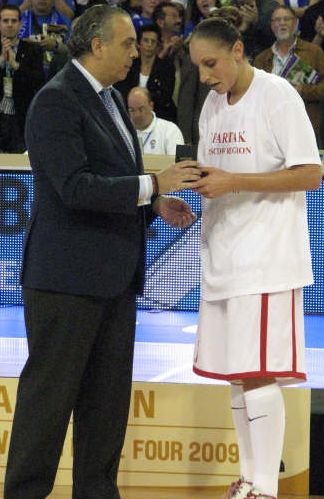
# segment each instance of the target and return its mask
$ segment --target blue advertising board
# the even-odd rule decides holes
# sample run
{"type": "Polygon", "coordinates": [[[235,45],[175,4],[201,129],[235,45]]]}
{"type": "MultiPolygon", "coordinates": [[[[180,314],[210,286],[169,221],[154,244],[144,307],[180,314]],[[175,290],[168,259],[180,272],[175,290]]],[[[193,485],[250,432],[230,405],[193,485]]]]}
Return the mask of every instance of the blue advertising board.
{"type": "MultiPolygon", "coordinates": [[[[148,309],[165,309],[198,311],[200,286],[200,269],[199,246],[201,205],[199,196],[190,190],[177,195],[188,201],[197,216],[197,221],[188,229],[172,229],[159,219],[155,220],[149,230],[147,254],[147,274],[144,297],[138,298],[138,307],[148,309]]],[[[19,285],[19,278],[24,231],[29,217],[33,195],[33,177],[30,171],[7,171],[3,169],[0,173],[0,306],[22,304],[21,289],[19,285]]],[[[324,184],[319,191],[307,193],[308,215],[315,284],[304,289],[305,313],[324,313],[324,217],[323,213],[324,199],[324,184]]]]}

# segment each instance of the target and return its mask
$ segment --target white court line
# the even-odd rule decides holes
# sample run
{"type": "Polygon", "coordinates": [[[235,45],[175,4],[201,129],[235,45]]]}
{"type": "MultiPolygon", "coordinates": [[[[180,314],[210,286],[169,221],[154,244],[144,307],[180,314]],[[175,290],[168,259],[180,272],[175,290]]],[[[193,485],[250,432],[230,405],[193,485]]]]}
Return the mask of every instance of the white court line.
{"type": "Polygon", "coordinates": [[[182,328],[182,331],[186,333],[195,334],[196,334],[198,325],[196,324],[188,326],[182,328]]]}
{"type": "Polygon", "coordinates": [[[171,369],[167,371],[148,380],[150,382],[159,382],[164,381],[170,377],[185,371],[193,366],[191,361],[190,363],[184,364],[182,366],[171,369]]]}

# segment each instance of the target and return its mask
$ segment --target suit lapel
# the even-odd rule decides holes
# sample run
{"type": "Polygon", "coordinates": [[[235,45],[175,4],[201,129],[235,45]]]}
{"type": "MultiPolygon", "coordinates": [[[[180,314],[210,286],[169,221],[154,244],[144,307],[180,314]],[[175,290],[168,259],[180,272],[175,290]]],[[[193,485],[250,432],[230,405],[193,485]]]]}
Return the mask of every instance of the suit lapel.
{"type": "MultiPolygon", "coordinates": [[[[97,122],[107,133],[116,146],[120,154],[131,167],[138,173],[139,166],[141,162],[140,160],[136,165],[116,125],[106,109],[100,97],[96,92],[88,81],[80,71],[71,62],[66,65],[66,75],[71,83],[71,86],[75,92],[79,97],[80,102],[86,105],[87,110],[97,122]]],[[[138,157],[137,149],[139,149],[137,142],[137,137],[134,138],[132,127],[128,127],[130,122],[125,111],[121,111],[121,107],[117,104],[123,118],[132,135],[134,142],[137,161],[139,156],[138,157]]]]}
{"type": "Polygon", "coordinates": [[[115,89],[113,89],[112,95],[120,113],[123,120],[132,137],[133,141],[136,158],[137,164],[141,165],[141,173],[143,172],[142,163],[142,157],[139,145],[137,134],[135,129],[133,125],[130,120],[128,113],[127,113],[121,96],[117,93],[115,89]]]}

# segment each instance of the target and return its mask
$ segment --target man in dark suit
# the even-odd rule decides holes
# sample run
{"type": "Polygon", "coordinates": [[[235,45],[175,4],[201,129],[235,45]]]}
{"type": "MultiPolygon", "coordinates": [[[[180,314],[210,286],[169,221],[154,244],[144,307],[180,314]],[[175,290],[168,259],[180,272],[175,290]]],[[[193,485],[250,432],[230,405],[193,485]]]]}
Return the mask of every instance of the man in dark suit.
{"type": "Polygon", "coordinates": [[[44,499],[51,492],[70,416],[73,410],[73,436],[74,448],[73,499],[120,499],[116,483],[118,465],[126,428],[130,395],[135,322],[135,294],[142,290],[144,267],[145,217],[160,214],[167,221],[179,227],[192,223],[194,216],[187,204],[179,199],[160,196],[150,205],[152,195],[183,188],[200,175],[195,162],[187,161],[174,165],[154,178],[143,174],[141,157],[136,135],[119,96],[110,86],[118,80],[125,78],[133,60],[137,56],[135,32],[130,17],[124,11],[101,5],[87,10],[76,24],[70,42],[72,61],[42,89],[32,103],[27,119],[26,135],[29,154],[35,178],[35,197],[30,224],[26,234],[22,277],[29,356],[20,378],[5,484],[4,499],[44,499]]]}
{"type": "Polygon", "coordinates": [[[0,55],[0,152],[17,153],[24,152],[25,148],[24,137],[24,128],[27,110],[30,103],[35,94],[45,82],[45,78],[43,70],[43,55],[41,49],[29,43],[18,39],[18,35],[21,25],[21,14],[19,8],[13,5],[10,5],[0,8],[0,30],[1,34],[0,55]]]}

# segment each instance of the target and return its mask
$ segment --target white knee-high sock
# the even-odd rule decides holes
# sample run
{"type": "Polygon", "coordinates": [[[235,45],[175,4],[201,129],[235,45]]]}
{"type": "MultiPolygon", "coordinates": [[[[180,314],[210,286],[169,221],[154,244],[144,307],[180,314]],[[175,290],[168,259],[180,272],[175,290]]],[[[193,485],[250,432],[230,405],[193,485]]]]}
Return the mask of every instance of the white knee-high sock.
{"type": "Polygon", "coordinates": [[[253,460],[252,451],[249,428],[249,424],[243,386],[239,384],[231,384],[231,396],[232,416],[236,430],[239,449],[240,465],[240,474],[246,481],[253,482],[253,460]]]}
{"type": "Polygon", "coordinates": [[[283,398],[281,390],[277,383],[274,383],[260,388],[250,390],[245,392],[245,398],[250,428],[250,432],[254,466],[253,486],[265,494],[277,497],[278,488],[279,470],[283,446],[285,425],[285,410],[283,398]]]}

